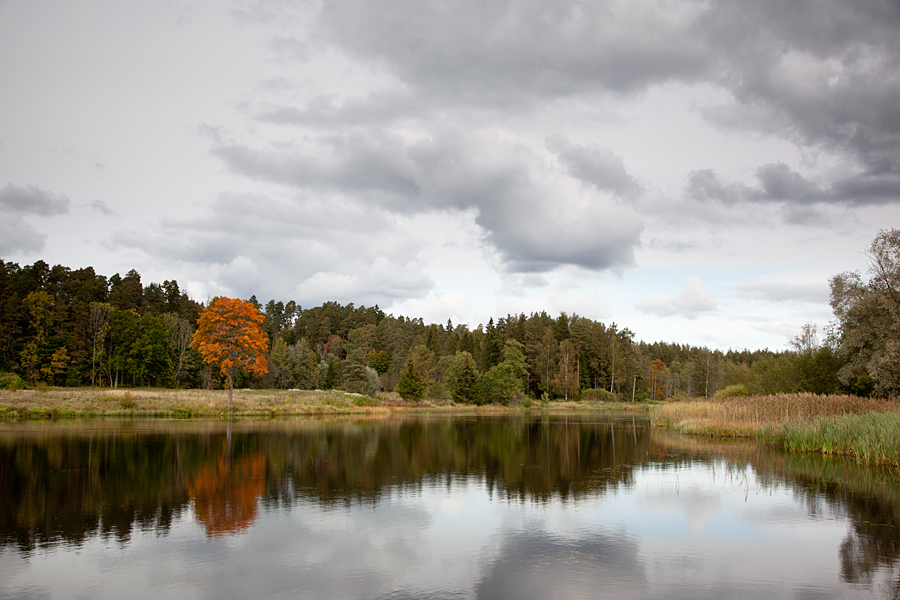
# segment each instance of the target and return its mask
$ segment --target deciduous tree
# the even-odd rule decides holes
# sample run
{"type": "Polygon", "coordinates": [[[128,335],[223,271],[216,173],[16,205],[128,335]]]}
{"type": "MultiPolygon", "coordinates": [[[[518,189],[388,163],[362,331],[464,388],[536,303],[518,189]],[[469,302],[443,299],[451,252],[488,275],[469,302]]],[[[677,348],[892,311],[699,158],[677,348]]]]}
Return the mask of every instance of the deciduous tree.
{"type": "Polygon", "coordinates": [[[229,389],[228,399],[230,409],[233,405],[233,382],[235,374],[241,369],[260,375],[267,372],[267,364],[265,356],[268,349],[267,338],[261,327],[264,317],[255,305],[247,301],[216,296],[202,312],[198,321],[198,326],[190,346],[199,353],[207,364],[219,365],[221,371],[227,378],[229,389]]]}
{"type": "Polygon", "coordinates": [[[859,272],[845,272],[831,279],[831,306],[837,318],[840,332],[840,356],[848,362],[838,373],[842,383],[855,389],[866,387],[862,382],[871,382],[875,394],[886,396],[900,393],[900,230],[880,231],[873,241],[867,254],[869,261],[869,280],[864,282],[859,272]]]}

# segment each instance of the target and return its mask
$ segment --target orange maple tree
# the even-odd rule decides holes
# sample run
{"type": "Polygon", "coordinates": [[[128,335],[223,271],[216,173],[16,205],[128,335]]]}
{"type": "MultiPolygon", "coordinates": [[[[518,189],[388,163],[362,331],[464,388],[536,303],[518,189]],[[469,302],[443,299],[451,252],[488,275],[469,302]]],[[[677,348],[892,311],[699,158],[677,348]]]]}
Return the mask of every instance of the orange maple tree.
{"type": "Polygon", "coordinates": [[[229,407],[232,407],[233,379],[239,368],[255,374],[265,374],[268,370],[265,355],[267,348],[267,340],[261,326],[264,317],[252,302],[224,297],[215,297],[201,313],[198,322],[198,327],[191,342],[190,346],[200,354],[206,363],[220,365],[221,371],[227,377],[229,393],[228,395],[229,407]]]}

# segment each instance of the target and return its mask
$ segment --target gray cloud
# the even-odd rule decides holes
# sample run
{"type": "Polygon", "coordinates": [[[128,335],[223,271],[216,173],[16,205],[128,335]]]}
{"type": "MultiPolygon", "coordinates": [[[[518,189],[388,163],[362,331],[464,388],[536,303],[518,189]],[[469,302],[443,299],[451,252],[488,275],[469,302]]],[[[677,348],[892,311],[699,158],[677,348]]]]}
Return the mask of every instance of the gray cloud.
{"type": "Polygon", "coordinates": [[[0,210],[21,215],[32,214],[30,215],[50,216],[68,213],[70,201],[67,199],[33,185],[20,187],[8,183],[0,192],[0,210]]]}
{"type": "Polygon", "coordinates": [[[170,219],[161,221],[157,227],[140,231],[123,231],[112,235],[107,243],[113,248],[138,248],[171,264],[211,266],[213,284],[245,298],[254,293],[261,297],[292,297],[307,304],[331,300],[372,304],[400,298],[422,297],[434,286],[433,282],[410,257],[419,250],[386,211],[357,202],[335,198],[317,199],[297,197],[284,201],[261,195],[225,195],[219,197],[204,214],[192,219],[170,219]]]}
{"type": "Polygon", "coordinates": [[[46,235],[38,232],[19,215],[0,211],[0,256],[15,252],[37,252],[45,248],[46,235]]]}
{"type": "Polygon", "coordinates": [[[90,203],[90,208],[106,216],[118,216],[117,213],[110,209],[104,201],[97,199],[90,203]]]}
{"type": "MultiPolygon", "coordinates": [[[[263,151],[236,144],[215,147],[213,151],[232,171],[255,179],[276,182],[296,189],[356,197],[385,210],[415,212],[476,209],[476,219],[512,271],[537,272],[550,270],[567,263],[594,269],[622,268],[631,265],[642,227],[636,214],[613,199],[592,192],[583,197],[561,192],[557,185],[531,166],[525,150],[478,134],[444,131],[410,142],[395,133],[352,131],[345,134],[307,138],[306,144],[263,151]]],[[[594,180],[594,186],[632,194],[635,184],[614,155],[570,145],[565,151],[580,158],[594,180]]]]}
{"type": "MultiPolygon", "coordinates": [[[[255,118],[269,124],[301,127],[306,135],[290,147],[259,148],[241,142],[219,143],[212,150],[235,173],[313,193],[337,193],[392,211],[475,210],[476,219],[510,271],[539,273],[567,263],[598,270],[632,266],[642,227],[640,219],[618,203],[641,199],[641,186],[614,151],[596,144],[578,145],[561,135],[547,136],[546,145],[566,175],[590,189],[581,199],[513,145],[487,152],[477,124],[471,133],[450,135],[435,124],[446,120],[478,122],[470,113],[498,111],[519,116],[574,98],[581,102],[637,93],[668,82],[713,84],[731,94],[720,106],[699,106],[711,123],[724,127],[739,126],[790,139],[802,147],[834,153],[854,175],[814,181],[780,162],[760,166],[752,183],[725,182],[711,169],[689,173],[686,198],[722,205],[702,213],[709,220],[733,218],[734,205],[775,204],[784,223],[827,224],[825,205],[855,206],[896,203],[900,196],[900,98],[898,10],[880,0],[802,0],[788,5],[774,0],[670,3],[642,0],[621,5],[466,0],[453,6],[392,0],[374,5],[356,0],[326,2],[304,22],[310,35],[273,38],[272,49],[282,60],[307,60],[324,48],[378,74],[376,90],[360,95],[310,95],[305,101],[257,107],[255,118]]],[[[253,9],[257,15],[278,15],[280,2],[267,1],[253,9]]],[[[297,8],[288,6],[280,18],[297,19],[297,8]]]]}
{"type": "Polygon", "coordinates": [[[677,296],[672,298],[657,296],[635,304],[634,307],[643,312],[663,317],[678,316],[693,319],[703,313],[718,311],[716,303],[713,297],[704,290],[701,277],[687,277],[681,290],[677,296]]]}
{"type": "Polygon", "coordinates": [[[608,191],[623,197],[633,197],[640,193],[641,189],[637,181],[626,171],[622,158],[609,149],[601,147],[596,144],[585,146],[574,144],[561,135],[555,135],[547,139],[548,149],[556,154],[563,165],[572,176],[601,190],[608,191]]]}
{"type": "MultiPolygon", "coordinates": [[[[789,136],[806,145],[822,145],[860,163],[867,178],[900,174],[900,77],[895,66],[900,62],[900,6],[889,0],[833,0],[826,2],[808,0],[786,3],[770,0],[755,2],[729,0],[714,3],[694,23],[694,33],[707,41],[721,59],[715,79],[734,93],[734,106],[709,113],[721,123],[727,122],[729,113],[736,117],[731,122],[789,136]]],[[[893,199],[897,199],[895,181],[893,199]]]]}
{"type": "MultiPolygon", "coordinates": [[[[729,90],[733,99],[720,107],[705,107],[705,114],[719,125],[747,127],[789,138],[808,147],[824,147],[859,165],[859,175],[820,188],[782,172],[761,170],[759,177],[765,196],[810,202],[822,196],[855,204],[895,203],[900,193],[900,78],[895,67],[900,61],[900,8],[885,0],[802,0],[795,2],[727,0],[710,4],[680,3],[676,6],[652,1],[628,3],[628,9],[603,3],[556,3],[551,7],[535,2],[467,2],[450,10],[438,4],[393,1],[375,6],[355,0],[327,2],[319,17],[320,38],[369,63],[377,63],[399,79],[401,90],[337,103],[321,97],[316,106],[276,108],[263,114],[266,119],[310,124],[332,122],[359,123],[441,106],[465,104],[502,108],[573,96],[584,98],[598,92],[629,93],[668,81],[713,83],[729,90]]],[[[562,146],[559,157],[574,176],[593,182],[598,161],[608,164],[607,158],[562,146]]]]}
{"type": "Polygon", "coordinates": [[[689,173],[686,194],[688,198],[703,202],[720,202],[727,205],[742,203],[777,202],[809,206],[815,204],[840,204],[849,206],[872,205],[883,205],[900,201],[900,172],[896,175],[886,174],[874,176],[864,174],[841,178],[828,185],[822,185],[812,182],[781,162],[761,166],[756,172],[757,186],[749,186],[742,183],[724,183],[713,170],[696,170],[689,173]]]}
{"type": "Polygon", "coordinates": [[[380,62],[405,82],[468,102],[502,104],[527,98],[576,94],[592,89],[631,92],[660,81],[695,79],[708,68],[710,56],[694,36],[687,35],[682,8],[651,2],[629,2],[628,10],[616,11],[602,3],[558,3],[467,0],[452,6],[435,3],[412,3],[396,0],[373,4],[356,0],[340,0],[325,3],[321,16],[322,29],[332,41],[363,60],[380,62]]]}
{"type": "Polygon", "coordinates": [[[51,216],[68,213],[70,201],[67,199],[33,185],[19,186],[8,184],[0,190],[0,253],[25,252],[38,252],[45,248],[47,236],[39,232],[22,217],[29,215],[40,216],[51,216]]]}

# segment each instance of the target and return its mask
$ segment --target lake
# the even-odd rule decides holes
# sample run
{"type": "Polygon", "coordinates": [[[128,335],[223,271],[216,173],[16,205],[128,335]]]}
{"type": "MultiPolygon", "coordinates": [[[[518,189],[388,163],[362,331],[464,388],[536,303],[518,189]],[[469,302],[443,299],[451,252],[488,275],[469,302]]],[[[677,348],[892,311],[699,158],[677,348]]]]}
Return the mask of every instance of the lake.
{"type": "Polygon", "coordinates": [[[860,468],[839,459],[779,453],[751,443],[714,443],[653,429],[646,419],[621,414],[601,413],[572,415],[340,418],[245,421],[94,420],[0,424],[0,598],[536,598],[900,598],[900,477],[895,470],[860,468]]]}

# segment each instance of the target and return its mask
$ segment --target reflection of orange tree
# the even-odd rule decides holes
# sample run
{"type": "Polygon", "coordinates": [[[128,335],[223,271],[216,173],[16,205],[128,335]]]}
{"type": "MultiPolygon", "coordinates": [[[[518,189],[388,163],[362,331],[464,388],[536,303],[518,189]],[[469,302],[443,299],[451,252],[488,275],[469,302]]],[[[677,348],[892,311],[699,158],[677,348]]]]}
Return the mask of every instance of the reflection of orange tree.
{"type": "Polygon", "coordinates": [[[187,492],[193,503],[195,518],[205,526],[208,535],[212,536],[236,534],[248,528],[258,515],[258,499],[264,493],[265,478],[265,458],[261,453],[233,461],[221,456],[217,464],[204,467],[187,487],[187,492]]]}

